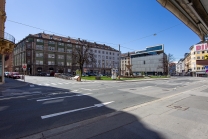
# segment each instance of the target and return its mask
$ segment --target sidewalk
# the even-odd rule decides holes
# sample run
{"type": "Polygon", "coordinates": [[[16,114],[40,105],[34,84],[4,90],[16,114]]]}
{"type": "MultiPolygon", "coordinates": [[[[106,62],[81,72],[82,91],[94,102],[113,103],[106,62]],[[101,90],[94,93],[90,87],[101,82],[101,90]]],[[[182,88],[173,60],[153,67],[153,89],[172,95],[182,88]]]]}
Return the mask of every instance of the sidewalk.
{"type": "Polygon", "coordinates": [[[112,113],[98,117],[72,124],[45,131],[41,133],[26,137],[23,139],[38,139],[42,138],[57,139],[61,138],[64,139],[70,138],[83,139],[89,138],[96,139],[112,139],[118,138],[125,139],[127,138],[132,139],[136,138],[149,139],[208,139],[208,119],[207,121],[208,113],[208,89],[206,85],[204,85],[197,88],[182,92],[163,98],[125,109],[121,111],[112,113]]]}

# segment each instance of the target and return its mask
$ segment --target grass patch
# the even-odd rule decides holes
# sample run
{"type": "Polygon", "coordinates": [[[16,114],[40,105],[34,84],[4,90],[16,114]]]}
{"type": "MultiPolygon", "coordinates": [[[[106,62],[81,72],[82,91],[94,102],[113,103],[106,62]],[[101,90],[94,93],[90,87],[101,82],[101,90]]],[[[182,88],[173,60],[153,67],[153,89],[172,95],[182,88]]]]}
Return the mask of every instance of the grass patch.
{"type": "Polygon", "coordinates": [[[150,78],[169,78],[166,76],[150,76],[150,78]]]}
{"type": "MultiPolygon", "coordinates": [[[[96,80],[95,77],[96,76],[85,76],[87,77],[82,77],[82,79],[89,80],[96,80]]],[[[112,80],[111,77],[103,76],[102,75],[101,80],[112,80]]]]}

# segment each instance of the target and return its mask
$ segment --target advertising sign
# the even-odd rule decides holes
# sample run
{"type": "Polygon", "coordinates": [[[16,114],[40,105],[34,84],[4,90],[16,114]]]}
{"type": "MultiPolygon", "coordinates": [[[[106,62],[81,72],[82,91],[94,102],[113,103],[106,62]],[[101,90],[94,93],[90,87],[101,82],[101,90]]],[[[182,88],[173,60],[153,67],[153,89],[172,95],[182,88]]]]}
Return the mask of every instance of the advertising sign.
{"type": "Polygon", "coordinates": [[[194,45],[194,50],[197,51],[201,51],[208,50],[208,44],[206,43],[202,43],[204,44],[200,44],[194,45]]]}

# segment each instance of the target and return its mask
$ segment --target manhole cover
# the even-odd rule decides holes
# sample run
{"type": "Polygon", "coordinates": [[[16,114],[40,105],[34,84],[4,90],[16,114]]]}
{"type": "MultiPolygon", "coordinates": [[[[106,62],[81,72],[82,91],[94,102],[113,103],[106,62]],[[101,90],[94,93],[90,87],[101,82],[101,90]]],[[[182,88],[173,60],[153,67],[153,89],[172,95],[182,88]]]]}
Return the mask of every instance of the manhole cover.
{"type": "Polygon", "coordinates": [[[171,105],[167,106],[167,107],[180,110],[184,111],[188,109],[189,107],[180,106],[176,105],[171,105]]]}

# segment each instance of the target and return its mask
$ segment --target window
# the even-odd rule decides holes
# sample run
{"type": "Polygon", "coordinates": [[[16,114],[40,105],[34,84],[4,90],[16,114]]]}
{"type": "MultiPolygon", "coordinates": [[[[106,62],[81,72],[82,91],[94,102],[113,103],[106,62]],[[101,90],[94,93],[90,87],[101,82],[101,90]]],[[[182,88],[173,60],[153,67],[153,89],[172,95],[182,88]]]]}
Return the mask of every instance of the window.
{"type": "Polygon", "coordinates": [[[202,55],[204,52],[205,51],[202,51],[202,55]]]}
{"type": "Polygon", "coordinates": [[[55,58],[55,54],[48,54],[48,58],[55,58]]]}
{"type": "Polygon", "coordinates": [[[64,55],[58,55],[58,59],[64,59],[64,55]]]}
{"type": "Polygon", "coordinates": [[[43,61],[41,60],[36,60],[36,64],[39,65],[43,65],[43,61]]]}
{"type": "Polygon", "coordinates": [[[43,50],[43,45],[36,45],[36,49],[39,50],[43,50]]]}
{"type": "Polygon", "coordinates": [[[105,56],[102,56],[102,59],[105,59],[105,56]]]}
{"type": "Polygon", "coordinates": [[[67,49],[67,52],[70,53],[72,52],[72,49],[67,49]]]}
{"type": "Polygon", "coordinates": [[[102,58],[100,57],[102,56],[98,55],[98,59],[102,58]]]}
{"type": "Polygon", "coordinates": [[[58,62],[59,67],[60,66],[63,66],[64,64],[64,62],[58,62]]]}
{"type": "Polygon", "coordinates": [[[43,42],[43,40],[41,39],[37,39],[37,42],[43,42]]]}
{"type": "Polygon", "coordinates": [[[114,56],[113,59],[114,61],[114,56]]]}
{"type": "Polygon", "coordinates": [[[204,68],[206,67],[202,67],[202,70],[206,69],[204,68]]]}
{"type": "Polygon", "coordinates": [[[95,53],[97,53],[97,50],[94,50],[95,53]]]}
{"type": "Polygon", "coordinates": [[[61,41],[62,41],[62,38],[58,39],[61,41]]]}
{"type": "Polygon", "coordinates": [[[202,59],[204,59],[204,56],[202,56],[202,59]]]}
{"type": "Polygon", "coordinates": [[[200,67],[197,67],[197,70],[200,70],[200,67]]]}
{"type": "Polygon", "coordinates": [[[27,51],[27,56],[30,56],[31,54],[31,52],[29,51],[27,51]]]}
{"type": "Polygon", "coordinates": [[[103,54],[106,52],[102,51],[102,55],[103,54]]]}
{"type": "Polygon", "coordinates": [[[43,53],[36,53],[36,57],[43,57],[43,53]]]}
{"type": "Polygon", "coordinates": [[[47,43],[51,44],[55,44],[55,42],[54,41],[50,41],[47,43]]]}
{"type": "Polygon", "coordinates": [[[111,59],[111,57],[108,58],[111,59]]]}
{"type": "Polygon", "coordinates": [[[68,39],[67,42],[70,42],[70,39],[68,39]]]}
{"type": "Polygon", "coordinates": [[[50,51],[54,51],[55,49],[55,47],[48,47],[49,52],[50,51]]]}
{"type": "Polygon", "coordinates": [[[108,52],[105,53],[108,54],[108,52]]]}
{"type": "Polygon", "coordinates": [[[67,60],[71,60],[73,58],[71,56],[67,55],[67,60]]]}
{"type": "Polygon", "coordinates": [[[118,54],[117,54],[118,56],[120,55],[118,54]]]}
{"type": "Polygon", "coordinates": [[[30,59],[28,59],[27,62],[27,64],[30,64],[30,59]]]}
{"type": "Polygon", "coordinates": [[[68,47],[72,47],[72,44],[67,44],[68,47]]]}
{"type": "Polygon", "coordinates": [[[111,52],[108,53],[111,55],[111,52]]]}
{"type": "Polygon", "coordinates": [[[97,55],[94,55],[95,58],[97,58],[97,55]]]}
{"type": "Polygon", "coordinates": [[[27,44],[27,48],[31,48],[31,44],[27,44]]]}
{"type": "Polygon", "coordinates": [[[53,36],[50,36],[50,39],[53,39],[53,36]]]}
{"type": "Polygon", "coordinates": [[[64,48],[58,48],[58,52],[64,52],[64,48]]]}
{"type": "Polygon", "coordinates": [[[48,65],[55,65],[55,62],[53,61],[48,61],[48,65]]]}
{"type": "Polygon", "coordinates": [[[67,62],[67,66],[71,66],[71,62],[67,62]]]}
{"type": "Polygon", "coordinates": [[[108,59],[108,56],[106,56],[106,59],[108,59]]]}
{"type": "Polygon", "coordinates": [[[100,50],[97,52],[100,53],[100,50]]]}
{"type": "Polygon", "coordinates": [[[200,56],[198,56],[197,59],[200,59],[200,56]]]}
{"type": "Polygon", "coordinates": [[[64,46],[64,43],[58,42],[58,45],[63,46],[64,46]]]}
{"type": "Polygon", "coordinates": [[[113,54],[114,56],[114,53],[113,54]]]}
{"type": "Polygon", "coordinates": [[[197,51],[197,54],[200,54],[200,51],[197,51]]]}
{"type": "Polygon", "coordinates": [[[145,64],[145,61],[142,63],[145,64]]]}

